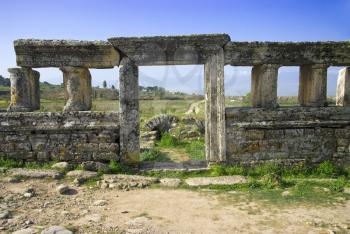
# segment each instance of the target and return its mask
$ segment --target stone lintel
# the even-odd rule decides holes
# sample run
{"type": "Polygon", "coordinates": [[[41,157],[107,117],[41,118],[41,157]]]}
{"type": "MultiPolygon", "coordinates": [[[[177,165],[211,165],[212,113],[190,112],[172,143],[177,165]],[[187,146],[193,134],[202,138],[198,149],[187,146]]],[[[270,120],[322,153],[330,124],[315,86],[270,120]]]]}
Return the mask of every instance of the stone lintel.
{"type": "Polygon", "coordinates": [[[11,89],[11,101],[7,111],[14,112],[27,112],[35,110],[40,109],[40,92],[39,81],[40,73],[30,68],[9,68],[8,71],[10,73],[11,89]]]}
{"type": "Polygon", "coordinates": [[[326,41],[324,42],[230,42],[224,47],[225,53],[225,64],[229,64],[235,66],[250,66],[262,64],[280,64],[283,66],[297,66],[307,64],[327,64],[331,66],[350,66],[350,42],[344,41],[326,41]]]}
{"type": "Polygon", "coordinates": [[[207,161],[214,163],[218,163],[226,161],[226,152],[225,129],[225,106],[224,83],[224,53],[222,47],[214,54],[210,56],[204,66],[205,70],[205,127],[206,157],[207,161]]]}
{"type": "Polygon", "coordinates": [[[92,91],[91,82],[91,75],[88,68],[80,67],[65,67],[59,68],[63,73],[64,79],[63,77],[65,88],[64,86],[65,93],[67,100],[66,104],[64,107],[64,111],[86,111],[91,109],[92,102],[91,95],[92,91]]]}
{"type": "Polygon", "coordinates": [[[337,86],[336,97],[336,105],[339,106],[350,106],[350,67],[346,67],[346,68],[341,69],[338,74],[337,86]]]}
{"type": "Polygon", "coordinates": [[[201,35],[171,36],[138,37],[119,37],[109,38],[108,41],[123,54],[129,57],[138,65],[146,66],[149,65],[175,65],[198,64],[204,64],[210,55],[210,54],[215,53],[219,49],[223,47],[226,43],[230,41],[230,37],[226,34],[203,34],[201,35]]]}
{"type": "Polygon", "coordinates": [[[132,60],[127,57],[125,57],[121,60],[119,73],[120,85],[119,89],[120,96],[119,100],[120,106],[119,105],[120,113],[120,150],[121,160],[129,164],[135,164],[139,162],[140,144],[139,114],[139,100],[138,96],[139,91],[138,68],[132,60]]]}
{"type": "Polygon", "coordinates": [[[23,67],[29,67],[33,68],[37,67],[58,67],[69,66],[93,68],[112,68],[119,64],[119,54],[110,43],[103,41],[88,41],[66,40],[46,40],[24,39],[14,40],[14,46],[16,54],[17,65],[23,67]]]}
{"type": "Polygon", "coordinates": [[[316,107],[327,106],[327,71],[328,65],[322,64],[316,64],[312,65],[304,65],[300,66],[299,79],[299,95],[298,93],[299,104],[302,106],[307,106],[316,107]]]}
{"type": "Polygon", "coordinates": [[[252,93],[251,91],[252,97],[252,107],[270,108],[274,108],[278,107],[277,98],[277,88],[278,70],[281,65],[273,64],[264,64],[262,65],[257,65],[253,66],[252,71],[252,93]]]}

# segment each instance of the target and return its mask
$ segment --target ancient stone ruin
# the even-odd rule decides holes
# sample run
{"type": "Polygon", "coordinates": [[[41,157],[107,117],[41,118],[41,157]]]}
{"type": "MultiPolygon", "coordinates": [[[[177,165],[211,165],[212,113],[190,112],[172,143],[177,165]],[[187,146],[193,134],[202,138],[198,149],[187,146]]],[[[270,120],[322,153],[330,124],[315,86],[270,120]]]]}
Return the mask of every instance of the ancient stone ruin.
{"type": "Polygon", "coordinates": [[[205,126],[206,158],[209,163],[249,164],[269,161],[287,163],[303,162],[316,163],[327,160],[342,164],[350,164],[350,42],[233,42],[227,34],[204,35],[147,37],[113,37],[106,42],[96,41],[37,40],[15,40],[14,45],[19,68],[10,68],[11,90],[11,102],[7,113],[0,113],[0,154],[10,158],[31,161],[46,161],[50,160],[69,161],[102,161],[115,160],[127,163],[135,163],[139,162],[140,142],[139,129],[138,66],[169,65],[204,64],[205,74],[205,126]],[[120,66],[120,113],[89,112],[91,105],[91,79],[90,68],[111,68],[120,66]],[[252,66],[252,108],[224,108],[224,65],[239,66],[252,66]],[[57,113],[47,113],[31,112],[40,108],[39,73],[32,68],[57,67],[62,71],[66,102],[63,112],[57,113]],[[278,69],[282,66],[300,66],[299,107],[279,107],[277,101],[277,89],[278,69]],[[328,66],[346,66],[339,72],[336,101],[337,107],[327,107],[327,70],[328,66]]]}

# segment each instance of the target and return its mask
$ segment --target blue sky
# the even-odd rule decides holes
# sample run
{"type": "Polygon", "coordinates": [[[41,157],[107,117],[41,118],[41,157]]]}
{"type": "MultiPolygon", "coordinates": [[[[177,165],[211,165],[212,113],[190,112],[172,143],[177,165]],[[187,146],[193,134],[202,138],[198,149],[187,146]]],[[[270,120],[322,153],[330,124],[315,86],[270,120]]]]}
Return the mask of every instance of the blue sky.
{"type": "MultiPolygon", "coordinates": [[[[109,37],[117,36],[167,35],[213,33],[226,33],[230,35],[232,40],[243,41],[306,41],[329,40],[350,40],[350,0],[229,0],[202,1],[180,0],[175,1],[157,0],[120,1],[114,0],[61,0],[57,1],[43,0],[0,0],[0,74],[7,77],[7,68],[16,66],[12,41],[21,38],[99,40],[105,40],[109,37]]],[[[140,81],[142,85],[161,85],[173,90],[201,92],[203,88],[203,66],[164,66],[162,67],[140,67],[140,81]]],[[[250,68],[238,68],[225,66],[226,93],[232,95],[244,94],[250,90],[250,68]]],[[[279,75],[279,95],[286,95],[296,94],[298,85],[298,68],[281,68],[279,75]]],[[[103,80],[107,80],[108,84],[117,84],[118,78],[118,68],[103,70],[91,70],[94,85],[101,85],[103,80]]],[[[54,83],[62,83],[62,73],[56,68],[50,69],[38,69],[41,73],[41,79],[54,83]]],[[[329,94],[334,94],[337,72],[340,68],[329,68],[329,94]]]]}

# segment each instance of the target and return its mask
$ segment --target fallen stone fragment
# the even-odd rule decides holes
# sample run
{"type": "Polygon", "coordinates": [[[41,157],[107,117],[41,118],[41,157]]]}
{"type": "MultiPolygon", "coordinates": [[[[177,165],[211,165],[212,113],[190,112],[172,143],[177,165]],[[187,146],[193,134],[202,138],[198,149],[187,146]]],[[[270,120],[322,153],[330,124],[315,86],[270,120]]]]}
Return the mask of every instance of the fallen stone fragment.
{"type": "Polygon", "coordinates": [[[173,178],[164,178],[160,180],[160,184],[164,186],[173,187],[178,187],[181,183],[181,179],[173,178]]]}
{"type": "Polygon", "coordinates": [[[134,188],[143,188],[155,183],[159,182],[159,178],[141,176],[135,175],[125,175],[120,174],[116,175],[104,175],[102,180],[101,180],[99,184],[100,184],[101,188],[115,188],[125,190],[127,191],[134,188]]]}
{"type": "Polygon", "coordinates": [[[107,201],[105,200],[98,200],[94,202],[94,206],[103,206],[107,205],[107,201]]]}
{"type": "Polygon", "coordinates": [[[22,181],[18,178],[16,177],[11,177],[9,178],[8,178],[7,182],[10,183],[18,183],[22,181]]]}
{"type": "Polygon", "coordinates": [[[90,171],[100,172],[105,173],[109,172],[110,170],[107,165],[99,162],[91,161],[87,161],[80,164],[82,165],[83,170],[90,171]]]}
{"type": "Polygon", "coordinates": [[[50,167],[53,169],[64,170],[69,170],[72,166],[67,162],[59,162],[54,164],[50,167]]]}
{"type": "Polygon", "coordinates": [[[347,194],[350,194],[350,188],[344,188],[344,191],[343,192],[347,194]]]}
{"type": "Polygon", "coordinates": [[[285,191],[283,191],[281,195],[284,197],[292,195],[291,194],[291,192],[287,190],[285,191]]]}
{"type": "Polygon", "coordinates": [[[12,233],[13,234],[34,234],[38,233],[37,230],[36,230],[32,228],[28,228],[24,229],[18,230],[12,233]]]}
{"type": "Polygon", "coordinates": [[[61,184],[62,185],[59,185],[56,189],[59,194],[67,194],[70,190],[69,186],[61,184]]]}
{"type": "Polygon", "coordinates": [[[27,198],[30,198],[34,196],[35,195],[35,191],[33,187],[30,187],[26,188],[23,192],[23,196],[27,198]]]}
{"type": "Polygon", "coordinates": [[[4,167],[0,167],[0,173],[5,173],[8,169],[4,167]]]}
{"type": "Polygon", "coordinates": [[[10,212],[7,210],[0,212],[0,219],[6,219],[10,218],[10,212]]]}
{"type": "Polygon", "coordinates": [[[38,179],[51,178],[55,179],[59,179],[62,175],[61,173],[56,171],[57,170],[52,170],[34,169],[18,168],[8,169],[7,173],[12,176],[24,177],[38,179]]]}
{"type": "Polygon", "coordinates": [[[98,177],[98,173],[96,172],[89,171],[77,170],[72,170],[74,171],[70,171],[65,175],[68,177],[73,177],[81,179],[86,180],[94,178],[97,178],[98,177]]]}
{"type": "Polygon", "coordinates": [[[52,226],[47,229],[42,231],[41,234],[73,234],[73,232],[69,230],[64,227],[58,226],[52,226]]]}
{"type": "Polygon", "coordinates": [[[229,176],[209,177],[203,177],[189,178],[185,180],[186,184],[187,184],[190,186],[197,186],[216,185],[226,185],[241,184],[246,183],[248,182],[247,178],[243,176],[236,175],[234,176],[229,176]]]}

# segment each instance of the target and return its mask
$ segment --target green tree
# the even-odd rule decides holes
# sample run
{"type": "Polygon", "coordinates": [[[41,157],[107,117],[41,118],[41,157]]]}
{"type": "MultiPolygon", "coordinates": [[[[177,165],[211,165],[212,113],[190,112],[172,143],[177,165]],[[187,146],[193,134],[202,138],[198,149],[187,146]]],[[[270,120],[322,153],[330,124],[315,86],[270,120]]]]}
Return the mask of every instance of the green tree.
{"type": "Polygon", "coordinates": [[[105,79],[103,82],[103,88],[107,88],[107,83],[105,79]]]}

